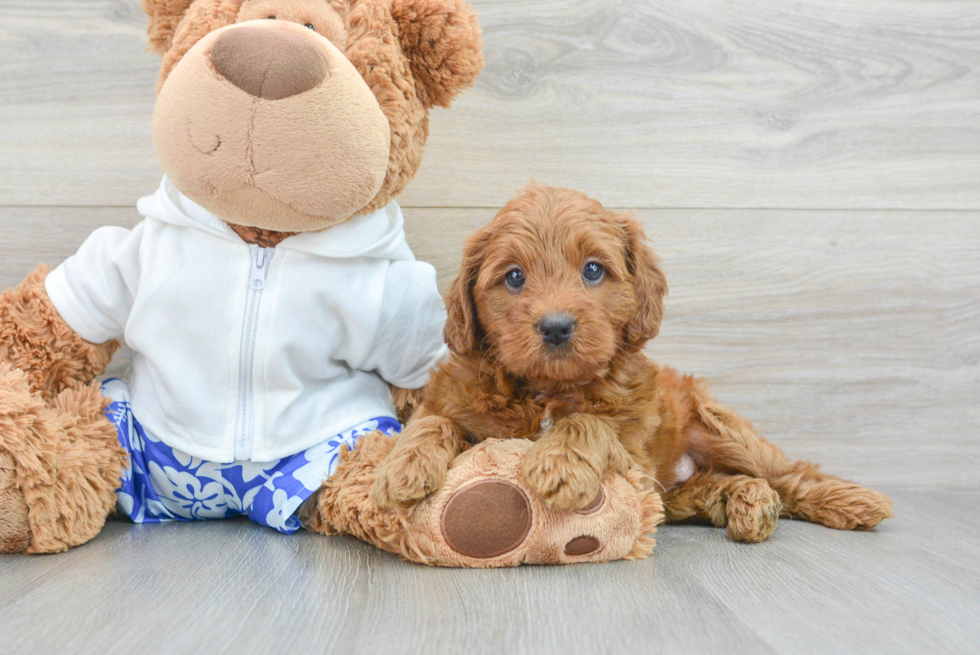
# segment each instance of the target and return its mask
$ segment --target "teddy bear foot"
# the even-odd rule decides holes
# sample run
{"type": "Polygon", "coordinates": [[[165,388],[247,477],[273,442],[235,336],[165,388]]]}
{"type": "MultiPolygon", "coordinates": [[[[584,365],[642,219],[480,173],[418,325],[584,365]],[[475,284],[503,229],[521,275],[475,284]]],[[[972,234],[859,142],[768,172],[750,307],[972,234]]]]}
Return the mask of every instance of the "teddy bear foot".
{"type": "Polygon", "coordinates": [[[559,564],[645,558],[652,552],[654,540],[649,536],[664,517],[659,494],[641,486],[638,471],[626,477],[608,473],[602,480],[599,493],[590,506],[578,511],[555,511],[535,496],[522,476],[522,464],[532,444],[525,440],[487,440],[457,457],[441,490],[410,508],[390,511],[380,509],[369,500],[375,467],[392,448],[393,440],[374,434],[363,437],[357,450],[347,454],[335,475],[324,484],[314,505],[305,509],[304,523],[313,530],[330,534],[351,534],[412,561],[437,566],[485,568],[508,567],[524,564],[559,564]]]}
{"type": "Polygon", "coordinates": [[[110,510],[115,504],[115,492],[126,456],[117,440],[115,426],[102,414],[106,403],[97,384],[72,386],[63,390],[46,403],[39,394],[31,392],[27,374],[0,361],[0,552],[54,553],[87,542],[100,531],[110,510]]]}
{"type": "Polygon", "coordinates": [[[28,519],[28,508],[23,493],[16,485],[16,472],[13,458],[4,452],[0,452],[0,553],[23,553],[30,547],[30,527],[28,519]]]}

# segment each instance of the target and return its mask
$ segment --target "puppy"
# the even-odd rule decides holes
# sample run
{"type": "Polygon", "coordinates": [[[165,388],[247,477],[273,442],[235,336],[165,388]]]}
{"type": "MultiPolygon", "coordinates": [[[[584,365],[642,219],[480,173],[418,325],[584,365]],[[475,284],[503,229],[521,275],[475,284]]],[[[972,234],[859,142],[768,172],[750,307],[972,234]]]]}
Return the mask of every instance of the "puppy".
{"type": "Polygon", "coordinates": [[[531,185],[505,206],[490,223],[466,241],[461,271],[448,293],[445,338],[453,354],[433,371],[421,405],[378,473],[373,495],[379,506],[394,507],[413,503],[439,488],[455,456],[471,444],[490,438],[519,438],[535,440],[522,471],[530,487],[553,509],[581,510],[597,497],[601,478],[608,471],[623,473],[636,463],[662,491],[667,521],[699,521],[725,528],[733,541],[760,542],[773,533],[779,513],[840,529],[870,529],[892,514],[891,501],[880,493],[820,472],[815,464],[792,460],[754,431],[750,423],[711,398],[702,381],[655,364],[642,353],[643,345],[658,334],[667,286],[657,258],[648,246],[640,223],[629,215],[606,210],[596,201],[574,191],[531,185]]]}

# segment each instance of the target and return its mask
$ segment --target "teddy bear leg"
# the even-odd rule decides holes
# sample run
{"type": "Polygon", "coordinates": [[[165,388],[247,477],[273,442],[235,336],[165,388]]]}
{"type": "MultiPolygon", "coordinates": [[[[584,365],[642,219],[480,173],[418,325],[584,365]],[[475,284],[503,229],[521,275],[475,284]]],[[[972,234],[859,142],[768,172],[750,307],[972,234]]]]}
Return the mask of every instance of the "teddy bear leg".
{"type": "Polygon", "coordinates": [[[0,553],[16,553],[26,551],[30,544],[30,527],[28,519],[28,510],[23,493],[16,483],[16,468],[13,458],[6,453],[0,452],[0,553]]]}
{"type": "Polygon", "coordinates": [[[487,568],[534,564],[557,564],[648,557],[655,543],[650,536],[663,517],[659,495],[641,485],[641,474],[635,469],[626,476],[610,473],[603,478],[598,495],[588,507],[577,511],[555,511],[535,496],[522,475],[522,465],[532,444],[525,440],[488,440],[458,456],[447,474],[445,483],[437,492],[410,507],[384,510],[371,501],[376,469],[393,447],[395,440],[375,432],[362,437],[356,450],[345,453],[335,474],[301,509],[301,521],[311,530],[326,534],[350,534],[413,562],[443,566],[487,568]]]}
{"type": "Polygon", "coordinates": [[[86,542],[98,534],[115,502],[115,493],[126,456],[117,440],[115,427],[102,413],[108,401],[102,397],[97,384],[66,387],[46,404],[39,393],[31,392],[28,375],[6,363],[0,363],[0,541],[2,552],[50,553],[63,551],[86,542]]]}

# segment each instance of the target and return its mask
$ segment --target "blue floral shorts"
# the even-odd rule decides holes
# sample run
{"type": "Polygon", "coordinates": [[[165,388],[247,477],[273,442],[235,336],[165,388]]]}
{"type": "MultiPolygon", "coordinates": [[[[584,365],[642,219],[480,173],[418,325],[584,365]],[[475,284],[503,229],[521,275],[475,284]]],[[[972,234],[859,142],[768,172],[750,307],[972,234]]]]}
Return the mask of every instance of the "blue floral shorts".
{"type": "Polygon", "coordinates": [[[117,378],[103,382],[101,393],[112,400],[105,413],[116,426],[119,440],[130,456],[130,466],[123,471],[121,487],[117,491],[117,508],[137,523],[215,519],[245,514],[253,521],[289,535],[302,526],[293,514],[338,466],[341,447],[345,444],[353,449],[362,435],[377,429],[389,435],[400,432],[401,426],[395,418],[381,417],[364,422],[318,445],[292,456],[269,462],[236,461],[224,464],[205,461],[169,447],[144,428],[135,418],[131,409],[127,384],[117,378]]]}

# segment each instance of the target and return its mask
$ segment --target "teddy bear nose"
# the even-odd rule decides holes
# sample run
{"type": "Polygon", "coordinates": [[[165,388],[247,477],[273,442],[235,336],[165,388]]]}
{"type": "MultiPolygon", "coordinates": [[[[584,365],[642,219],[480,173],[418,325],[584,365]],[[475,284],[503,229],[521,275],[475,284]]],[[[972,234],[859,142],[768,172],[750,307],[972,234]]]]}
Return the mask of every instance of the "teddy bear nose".
{"type": "Polygon", "coordinates": [[[255,26],[244,26],[225,31],[214,42],[211,55],[214,66],[222,76],[252,96],[269,100],[278,100],[299,94],[318,86],[328,75],[327,58],[311,37],[286,30],[255,26]]]}

